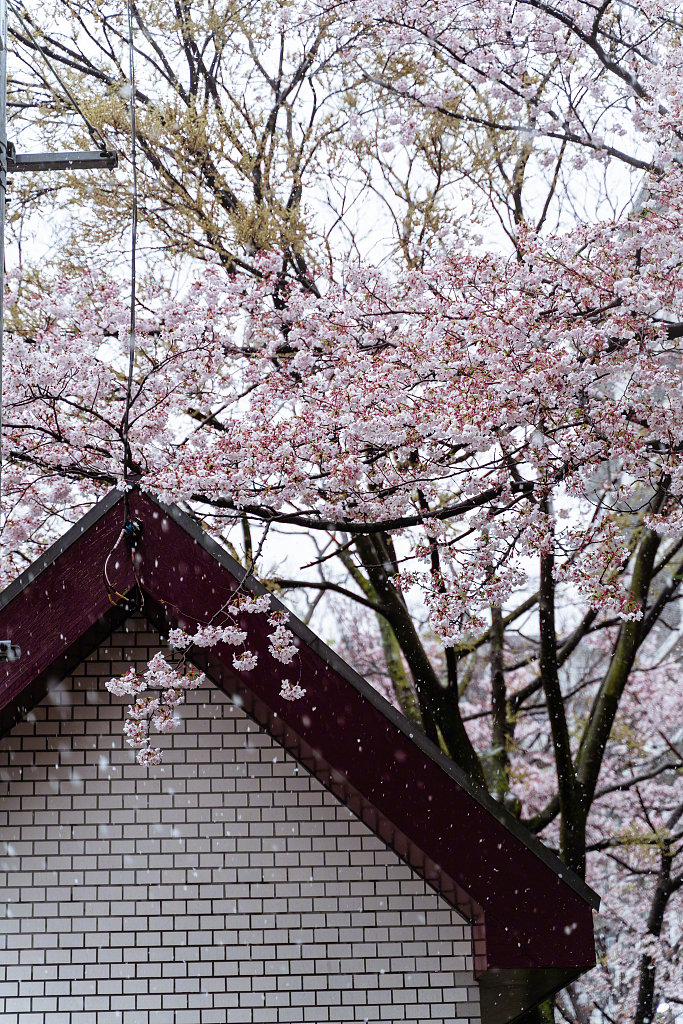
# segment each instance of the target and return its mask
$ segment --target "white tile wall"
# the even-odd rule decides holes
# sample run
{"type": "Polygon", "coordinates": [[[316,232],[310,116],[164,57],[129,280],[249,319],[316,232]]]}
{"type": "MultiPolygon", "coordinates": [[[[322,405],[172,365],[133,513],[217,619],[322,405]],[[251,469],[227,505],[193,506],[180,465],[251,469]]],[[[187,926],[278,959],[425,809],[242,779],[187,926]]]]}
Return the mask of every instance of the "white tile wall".
{"type": "Polygon", "coordinates": [[[0,883],[3,893],[0,926],[0,1013],[3,1024],[321,1024],[325,1022],[479,1022],[478,988],[474,980],[469,925],[309,774],[210,684],[189,695],[180,732],[159,738],[166,756],[162,767],[141,770],[121,735],[126,700],[110,697],[103,682],[135,660],[143,664],[158,648],[158,637],[140,620],[132,621],[52,692],[0,745],[0,883]]]}

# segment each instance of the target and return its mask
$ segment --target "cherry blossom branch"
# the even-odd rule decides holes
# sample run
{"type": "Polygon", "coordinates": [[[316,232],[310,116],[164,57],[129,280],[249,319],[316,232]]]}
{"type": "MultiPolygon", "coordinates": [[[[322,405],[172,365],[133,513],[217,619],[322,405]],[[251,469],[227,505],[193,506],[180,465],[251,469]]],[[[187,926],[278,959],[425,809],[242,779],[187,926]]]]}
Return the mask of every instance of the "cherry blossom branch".
{"type": "MultiPolygon", "coordinates": [[[[640,623],[632,620],[622,624],[609,668],[594,700],[577,755],[577,775],[586,793],[593,797],[607,740],[640,643],[640,623]]],[[[660,540],[656,533],[646,529],[640,543],[632,575],[631,594],[635,604],[642,608],[645,604],[651,581],[655,557],[660,540]]],[[[653,511],[657,508],[663,497],[661,493],[652,503],[653,511]]]]}
{"type": "Polygon", "coordinates": [[[371,601],[339,585],[328,581],[322,582],[303,580],[290,580],[277,577],[272,577],[265,582],[268,586],[272,585],[281,589],[312,589],[323,592],[328,591],[337,593],[378,614],[384,615],[387,610],[379,603],[371,601]]]}
{"type": "MultiPolygon", "coordinates": [[[[442,521],[461,516],[468,512],[494,501],[505,492],[503,486],[490,488],[471,498],[443,508],[430,511],[428,515],[422,514],[366,522],[350,519],[332,519],[299,512],[286,513],[277,511],[270,507],[248,504],[238,504],[232,500],[199,493],[192,495],[192,500],[213,507],[233,511],[275,524],[290,524],[316,530],[332,530],[357,535],[373,535],[423,525],[431,520],[442,521]]],[[[531,480],[518,484],[512,484],[510,488],[524,496],[534,493],[535,484],[531,480]]]]}
{"type": "Polygon", "coordinates": [[[632,777],[598,789],[595,793],[595,800],[615,792],[622,792],[627,790],[641,782],[650,780],[657,777],[663,773],[683,768],[683,760],[680,761],[664,764],[632,777]]]}

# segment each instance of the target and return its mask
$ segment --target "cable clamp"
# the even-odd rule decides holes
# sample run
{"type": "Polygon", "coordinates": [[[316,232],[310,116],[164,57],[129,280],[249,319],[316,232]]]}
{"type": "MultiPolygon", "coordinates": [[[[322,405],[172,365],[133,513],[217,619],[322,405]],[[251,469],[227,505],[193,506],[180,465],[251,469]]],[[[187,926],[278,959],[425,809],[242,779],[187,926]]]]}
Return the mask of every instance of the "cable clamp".
{"type": "Polygon", "coordinates": [[[137,519],[129,518],[123,528],[123,534],[125,542],[132,548],[135,548],[143,533],[143,527],[141,521],[137,519]]]}
{"type": "Polygon", "coordinates": [[[19,646],[11,643],[11,641],[5,640],[0,640],[0,662],[17,661],[21,656],[21,650],[19,646]]]}

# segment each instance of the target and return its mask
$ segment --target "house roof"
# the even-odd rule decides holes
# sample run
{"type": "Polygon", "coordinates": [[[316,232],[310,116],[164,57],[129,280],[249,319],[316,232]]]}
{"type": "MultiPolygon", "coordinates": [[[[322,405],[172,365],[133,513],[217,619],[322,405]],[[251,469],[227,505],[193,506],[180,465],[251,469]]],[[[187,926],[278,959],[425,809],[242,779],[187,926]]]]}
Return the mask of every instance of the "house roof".
{"type": "MultiPolygon", "coordinates": [[[[592,912],[600,903],[595,893],[486,793],[474,787],[458,767],[293,615],[288,626],[298,638],[301,679],[307,690],[307,699],[289,703],[279,696],[277,664],[267,655],[267,638],[252,615],[247,623],[250,647],[261,656],[257,670],[237,673],[232,665],[232,650],[223,645],[193,651],[193,660],[224,692],[240,700],[245,710],[436,889],[473,924],[475,962],[485,1024],[507,1024],[594,965],[592,912]]],[[[44,696],[52,681],[63,678],[130,614],[126,600],[112,605],[103,577],[104,562],[119,538],[124,516],[123,495],[113,490],[0,595],[0,636],[22,647],[21,660],[0,665],[0,731],[6,732],[44,696]]],[[[144,599],[144,613],[159,630],[206,621],[225,603],[244,576],[244,569],[187,515],[136,491],[129,496],[130,513],[144,528],[133,555],[120,543],[109,563],[109,575],[120,595],[132,591],[137,577],[144,599]]],[[[266,593],[261,585],[250,579],[246,585],[253,593],[266,593]]]]}

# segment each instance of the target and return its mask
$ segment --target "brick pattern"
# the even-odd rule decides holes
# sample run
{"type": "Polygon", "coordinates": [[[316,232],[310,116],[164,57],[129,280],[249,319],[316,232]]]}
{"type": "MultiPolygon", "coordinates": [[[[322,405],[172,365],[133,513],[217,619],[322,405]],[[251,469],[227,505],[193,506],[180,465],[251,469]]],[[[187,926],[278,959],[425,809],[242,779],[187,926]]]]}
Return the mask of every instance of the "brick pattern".
{"type": "Polygon", "coordinates": [[[160,738],[166,754],[162,767],[139,769],[123,739],[124,701],[111,697],[102,684],[135,660],[143,664],[158,648],[158,636],[134,619],[51,693],[0,745],[0,880],[4,894],[0,927],[0,1013],[5,1024],[258,1024],[385,1021],[479,1024],[478,987],[473,979],[470,926],[366,827],[211,684],[191,694],[181,710],[184,723],[178,733],[160,738]]]}

